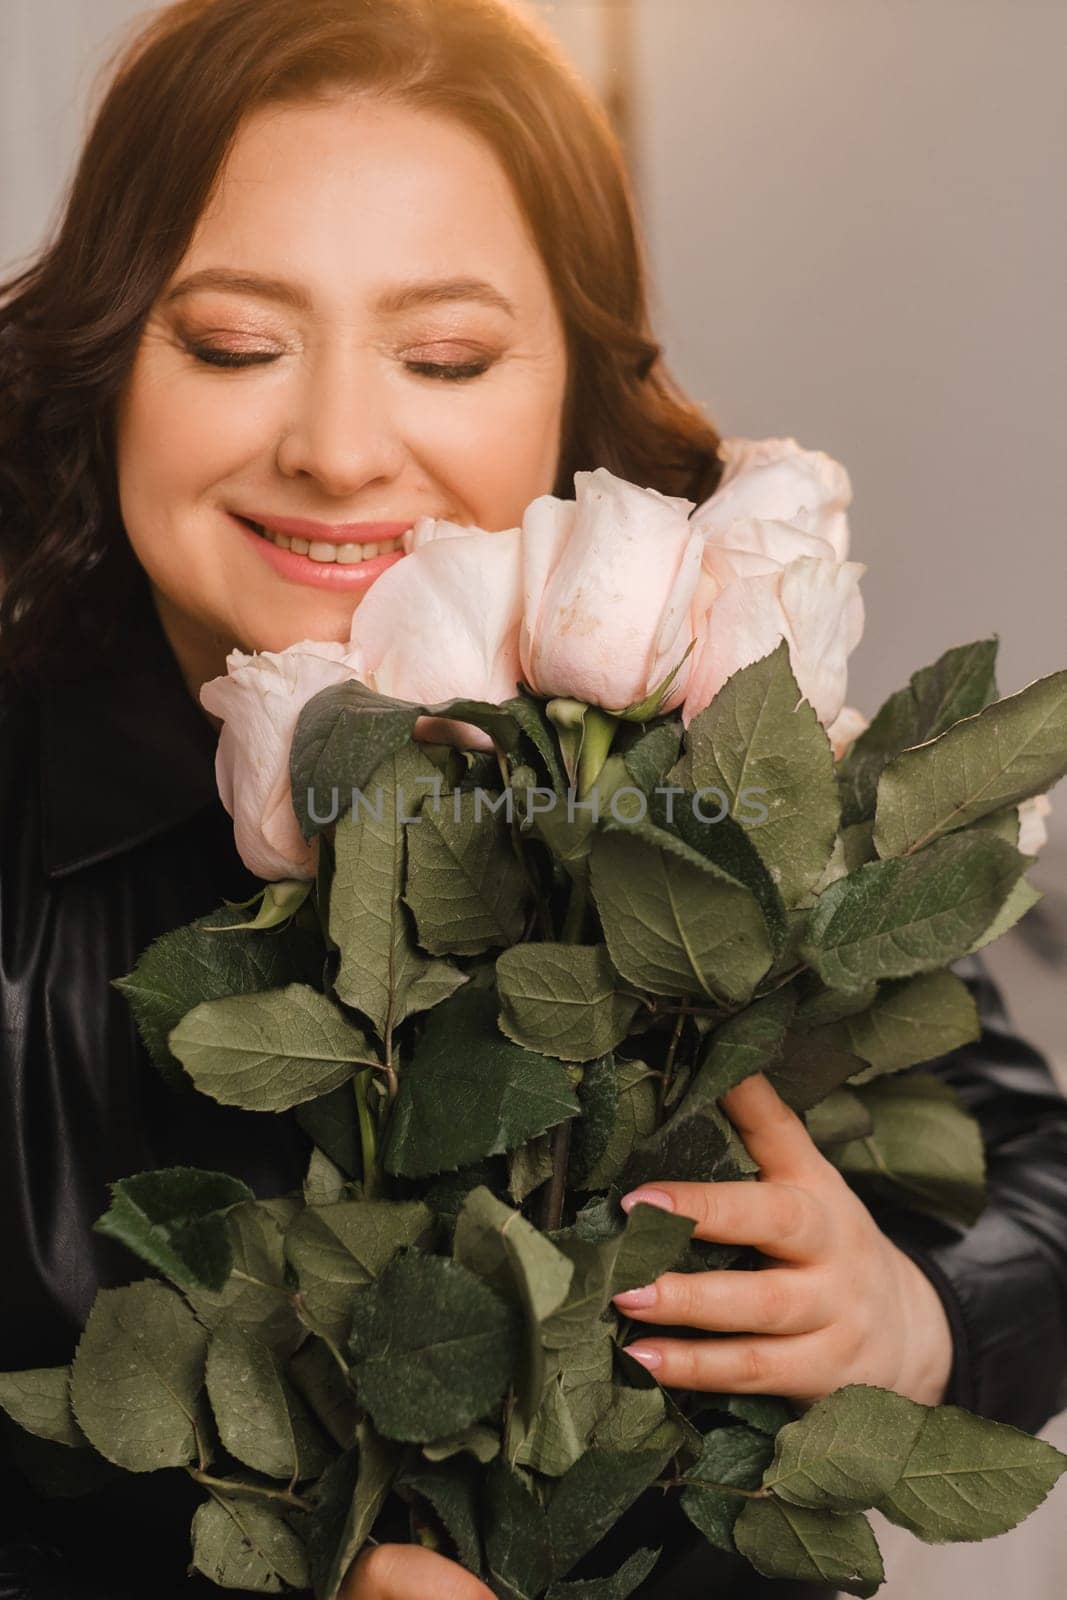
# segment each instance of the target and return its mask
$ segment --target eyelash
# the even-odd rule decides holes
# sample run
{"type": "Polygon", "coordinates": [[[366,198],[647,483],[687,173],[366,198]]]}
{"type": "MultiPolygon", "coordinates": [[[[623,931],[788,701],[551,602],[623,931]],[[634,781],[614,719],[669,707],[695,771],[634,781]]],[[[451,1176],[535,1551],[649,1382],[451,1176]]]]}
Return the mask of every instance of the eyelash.
{"type": "MultiPolygon", "coordinates": [[[[268,364],[277,357],[225,351],[209,346],[190,344],[186,347],[193,358],[204,364],[218,368],[233,370],[268,364]]],[[[406,362],[409,371],[440,381],[457,382],[467,381],[482,375],[489,370],[490,363],[485,361],[462,364],[438,364],[422,362],[406,362]]]]}

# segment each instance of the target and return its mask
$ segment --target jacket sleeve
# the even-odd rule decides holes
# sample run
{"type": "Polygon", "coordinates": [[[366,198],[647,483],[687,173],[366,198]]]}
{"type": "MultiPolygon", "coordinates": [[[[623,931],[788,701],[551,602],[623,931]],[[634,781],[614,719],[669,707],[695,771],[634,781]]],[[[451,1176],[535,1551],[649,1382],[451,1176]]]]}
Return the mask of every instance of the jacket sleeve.
{"type": "Polygon", "coordinates": [[[979,1039],[918,1070],[934,1072],[952,1087],[980,1124],[986,1149],[988,1193],[987,1207],[972,1228],[955,1230],[898,1210],[878,1215],[883,1228],[927,1274],[942,1300],[953,1333],[954,1361],[947,1401],[1035,1433],[1067,1404],[1067,1101],[1055,1083],[1046,1059],[1014,1033],[1000,994],[980,956],[970,956],[953,968],[975,996],[982,1030],[979,1039]]]}

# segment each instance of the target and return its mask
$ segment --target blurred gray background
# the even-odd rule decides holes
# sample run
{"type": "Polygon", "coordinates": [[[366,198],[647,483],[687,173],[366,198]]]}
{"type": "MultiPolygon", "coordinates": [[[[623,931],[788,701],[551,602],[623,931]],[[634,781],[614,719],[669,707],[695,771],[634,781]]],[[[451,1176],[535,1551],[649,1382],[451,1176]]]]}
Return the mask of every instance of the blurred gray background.
{"type": "MultiPolygon", "coordinates": [[[[659,334],[675,372],[725,435],[790,435],[843,461],[853,478],[853,555],[866,563],[867,632],[853,659],[849,700],[867,712],[947,646],[998,632],[1002,693],[1067,664],[1064,428],[1067,415],[1067,94],[1067,2],[1044,0],[513,0],[543,18],[608,105],[627,147],[652,265],[659,334]]],[[[0,0],[0,272],[32,254],[56,215],[103,64],[148,8],[139,0],[0,0]]],[[[1030,1600],[1062,1600],[1067,1554],[1062,1495],[1016,1534],[978,1546],[929,1550],[889,1526],[879,1529],[889,1571],[886,1600],[941,1600],[948,1591],[995,1600],[1010,1586],[1030,1600]]],[[[1048,1053],[1067,1083],[1067,784],[1055,795],[1051,840],[1032,875],[1046,899],[988,955],[1020,1030],[1048,1053]]],[[[1067,1447],[1063,1418],[1051,1431],[1067,1447]]]]}

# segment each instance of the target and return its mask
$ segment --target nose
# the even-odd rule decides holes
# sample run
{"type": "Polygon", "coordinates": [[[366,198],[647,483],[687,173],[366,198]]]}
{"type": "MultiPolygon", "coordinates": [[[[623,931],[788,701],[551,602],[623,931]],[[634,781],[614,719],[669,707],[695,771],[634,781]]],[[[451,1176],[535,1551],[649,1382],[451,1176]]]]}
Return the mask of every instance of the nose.
{"type": "Polygon", "coordinates": [[[389,406],[385,383],[375,376],[373,359],[337,343],[310,365],[294,399],[287,426],[276,450],[277,468],[286,477],[311,477],[329,495],[344,498],[369,485],[391,482],[399,475],[406,457],[405,447],[389,406]]]}

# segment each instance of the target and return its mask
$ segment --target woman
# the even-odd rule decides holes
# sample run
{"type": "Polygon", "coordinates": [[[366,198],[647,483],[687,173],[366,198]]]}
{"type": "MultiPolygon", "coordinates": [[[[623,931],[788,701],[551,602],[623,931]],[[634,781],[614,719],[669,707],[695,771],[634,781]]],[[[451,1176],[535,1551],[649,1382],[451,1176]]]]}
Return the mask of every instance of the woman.
{"type": "MultiPolygon", "coordinates": [[[[0,751],[4,1277],[15,1306],[0,1326],[0,1370],[65,1363],[97,1288],[139,1275],[91,1229],[114,1178],[158,1164],[225,1165],[266,1195],[298,1184],[306,1148],[296,1128],[175,1093],[149,1067],[111,980],[127,972],[151,938],[251,889],[212,783],[213,730],[197,699],[232,647],[277,650],[303,638],[346,639],[353,605],[401,552],[401,535],[421,514],[502,530],[540,493],[568,494],[575,469],[605,465],[625,478],[701,501],[718,483],[717,433],[669,382],[648,329],[644,282],[625,176],[605,121],[556,52],[501,0],[186,0],[165,10],[129,50],[95,119],[56,242],[7,289],[1,314],[0,553],[6,580],[0,615],[4,692],[0,751]]],[[[666,1384],[814,1397],[852,1379],[887,1384],[928,1403],[948,1397],[1032,1428],[1065,1403],[1067,1111],[1039,1057],[1008,1033],[994,990],[971,969],[987,1025],[980,1044],[939,1064],[982,1119],[993,1171],[989,1211],[965,1237],[869,1214],[761,1079],[741,1086],[726,1105],[761,1166],[764,1183],[736,1216],[715,1188],[664,1184],[658,1200],[696,1217],[704,1237],[755,1244],[775,1259],[729,1304],[718,1275],[665,1279],[625,1299],[630,1318],[734,1336],[647,1338],[632,1347],[666,1384]]],[[[182,1574],[193,1488],[124,1477],[83,1498],[45,1502],[10,1482],[3,1596],[206,1593],[182,1574]]],[[[478,1600],[490,1591],[440,1554],[383,1544],[355,1563],[345,1600],[478,1600]]],[[[644,1594],[762,1594],[759,1580],[711,1552],[653,1495],[634,1514],[666,1552],[644,1594]]]]}

